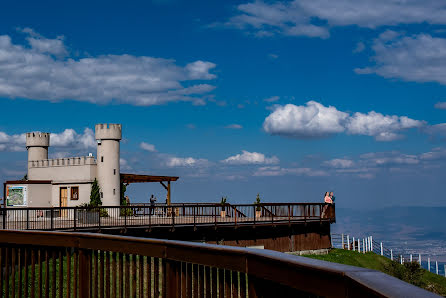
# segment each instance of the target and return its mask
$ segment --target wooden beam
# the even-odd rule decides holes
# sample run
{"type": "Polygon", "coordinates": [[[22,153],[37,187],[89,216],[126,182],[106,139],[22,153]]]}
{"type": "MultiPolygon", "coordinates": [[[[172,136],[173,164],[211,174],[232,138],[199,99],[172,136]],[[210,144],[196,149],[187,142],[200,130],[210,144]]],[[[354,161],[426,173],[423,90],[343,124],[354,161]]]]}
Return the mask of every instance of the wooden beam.
{"type": "MultiPolygon", "coordinates": [[[[168,189],[168,187],[162,182],[164,181],[160,181],[160,183],[167,191],[168,189]]],[[[170,182],[169,183],[170,185],[170,182]]]]}

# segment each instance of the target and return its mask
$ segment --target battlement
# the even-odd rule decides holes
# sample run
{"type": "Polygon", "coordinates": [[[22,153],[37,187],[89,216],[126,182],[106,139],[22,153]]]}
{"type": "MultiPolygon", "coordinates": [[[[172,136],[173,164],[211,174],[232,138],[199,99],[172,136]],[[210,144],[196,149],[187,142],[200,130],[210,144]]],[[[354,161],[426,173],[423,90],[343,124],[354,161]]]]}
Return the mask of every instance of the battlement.
{"type": "Polygon", "coordinates": [[[95,127],[95,136],[96,140],[121,140],[122,136],[122,128],[121,124],[96,124],[95,127]]]}
{"type": "Polygon", "coordinates": [[[86,156],[82,157],[73,157],[67,158],[47,159],[41,160],[29,161],[29,168],[33,168],[56,167],[76,166],[87,165],[95,165],[96,161],[93,156],[86,156]]]}
{"type": "Polygon", "coordinates": [[[26,147],[49,147],[50,141],[50,133],[34,132],[28,132],[30,133],[26,133],[26,147]]]}

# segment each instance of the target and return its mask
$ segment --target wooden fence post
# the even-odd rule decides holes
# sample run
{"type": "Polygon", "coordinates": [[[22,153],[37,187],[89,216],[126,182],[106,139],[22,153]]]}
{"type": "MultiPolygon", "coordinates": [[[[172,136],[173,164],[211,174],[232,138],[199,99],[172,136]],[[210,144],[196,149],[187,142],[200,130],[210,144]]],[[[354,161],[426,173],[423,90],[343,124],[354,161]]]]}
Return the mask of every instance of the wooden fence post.
{"type": "Polygon", "coordinates": [[[419,264],[421,267],[421,254],[419,254],[418,259],[419,264]]]}
{"type": "Polygon", "coordinates": [[[78,270],[79,278],[79,297],[82,298],[90,297],[90,292],[91,283],[90,285],[91,275],[91,271],[90,273],[91,268],[90,265],[91,251],[84,249],[80,249],[79,252],[79,272],[78,270]]]}
{"type": "Polygon", "coordinates": [[[3,208],[2,212],[3,218],[3,229],[6,229],[6,222],[7,212],[7,208],[5,208],[7,207],[3,208]]]}
{"type": "Polygon", "coordinates": [[[383,256],[383,244],[384,243],[380,242],[380,248],[381,256],[383,256]]]}
{"type": "Polygon", "coordinates": [[[436,273],[438,276],[438,261],[436,261],[436,273]]]}
{"type": "Polygon", "coordinates": [[[349,239],[349,235],[347,235],[347,249],[350,250],[350,244],[349,239]]]}
{"type": "Polygon", "coordinates": [[[341,234],[341,244],[343,250],[344,248],[344,234],[341,234]]]}
{"type": "Polygon", "coordinates": [[[430,259],[428,256],[428,270],[430,273],[430,259]]]}
{"type": "Polygon", "coordinates": [[[391,260],[393,260],[393,251],[394,250],[390,249],[391,260]]]}
{"type": "Polygon", "coordinates": [[[355,250],[355,237],[352,237],[353,243],[352,248],[354,252],[355,250]]]}
{"type": "Polygon", "coordinates": [[[373,236],[370,236],[371,248],[372,253],[373,251],[373,236]]]}

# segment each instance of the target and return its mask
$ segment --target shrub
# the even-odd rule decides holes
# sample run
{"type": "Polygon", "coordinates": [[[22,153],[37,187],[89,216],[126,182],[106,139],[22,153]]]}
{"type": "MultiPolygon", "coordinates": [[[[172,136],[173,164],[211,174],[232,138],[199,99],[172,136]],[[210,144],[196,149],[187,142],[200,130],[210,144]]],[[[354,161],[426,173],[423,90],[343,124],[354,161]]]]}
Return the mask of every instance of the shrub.
{"type": "Polygon", "coordinates": [[[255,210],[257,211],[261,211],[261,200],[259,194],[257,194],[256,201],[254,203],[255,207],[256,205],[255,210]]]}

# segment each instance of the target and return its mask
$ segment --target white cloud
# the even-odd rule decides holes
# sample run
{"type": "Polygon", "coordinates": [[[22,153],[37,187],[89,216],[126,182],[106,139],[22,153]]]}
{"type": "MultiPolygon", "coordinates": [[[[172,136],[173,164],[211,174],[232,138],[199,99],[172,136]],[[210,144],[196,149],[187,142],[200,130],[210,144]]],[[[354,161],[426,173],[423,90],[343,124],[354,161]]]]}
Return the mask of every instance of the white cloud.
{"type": "Polygon", "coordinates": [[[276,135],[280,135],[299,138],[312,138],[325,137],[332,134],[345,131],[344,122],[348,116],[348,114],[337,110],[336,108],[331,106],[326,107],[314,101],[310,101],[304,106],[297,106],[292,104],[288,104],[284,106],[277,106],[275,110],[266,118],[263,124],[264,130],[268,133],[276,135]]]}
{"type": "Polygon", "coordinates": [[[123,158],[120,158],[120,169],[125,171],[126,170],[131,170],[132,168],[129,164],[127,160],[123,158]]]}
{"type": "Polygon", "coordinates": [[[140,148],[146,151],[152,152],[156,152],[156,149],[154,145],[152,144],[147,143],[145,142],[141,142],[140,144],[140,148]]]}
{"type": "Polygon", "coordinates": [[[26,136],[23,132],[23,134],[19,134],[9,135],[8,134],[4,132],[0,132],[0,151],[5,151],[16,152],[25,151],[26,149],[26,136]]]}
{"type": "Polygon", "coordinates": [[[275,164],[279,163],[279,159],[275,156],[270,157],[266,157],[264,154],[255,152],[250,152],[243,150],[242,149],[242,154],[236,154],[238,155],[231,156],[221,161],[224,163],[240,165],[255,164],[275,164]]]}
{"type": "Polygon", "coordinates": [[[236,130],[241,129],[244,127],[242,125],[236,124],[231,124],[226,126],[225,127],[225,128],[232,129],[238,129],[236,130]]]}
{"type": "Polygon", "coordinates": [[[446,110],[446,102],[437,102],[434,107],[437,109],[446,110]]]}
{"type": "Polygon", "coordinates": [[[328,172],[320,170],[316,170],[309,168],[284,168],[277,166],[269,166],[267,167],[262,167],[258,168],[254,174],[254,176],[280,176],[291,175],[304,176],[317,177],[328,176],[329,174],[328,172]]]}
{"type": "MultiPolygon", "coordinates": [[[[95,148],[96,144],[94,136],[94,132],[90,128],[85,128],[83,134],[78,134],[75,130],[71,129],[66,129],[60,133],[51,133],[50,138],[50,146],[54,147],[74,149],[82,149],[95,148]]],[[[26,133],[19,134],[9,135],[3,132],[0,132],[0,151],[26,151],[26,133]]],[[[65,157],[63,155],[67,153],[67,152],[60,151],[53,154],[55,156],[65,157]]]]}
{"type": "Polygon", "coordinates": [[[433,37],[427,34],[421,34],[410,36],[405,36],[393,31],[387,31],[379,36],[379,38],[375,39],[372,48],[375,54],[372,60],[375,64],[367,67],[354,69],[357,74],[369,74],[373,73],[386,78],[394,78],[406,81],[423,82],[435,82],[446,85],[446,39],[442,38],[433,37]]]}
{"type": "Polygon", "coordinates": [[[424,131],[431,136],[432,139],[438,139],[443,140],[441,139],[446,139],[446,123],[442,123],[434,125],[431,126],[427,126],[424,131]]]}
{"type": "Polygon", "coordinates": [[[268,57],[272,59],[278,59],[279,57],[279,55],[271,53],[267,55],[269,56],[268,57]]]}
{"type": "Polygon", "coordinates": [[[264,99],[265,102],[275,102],[279,100],[281,98],[278,96],[274,96],[264,99]]]}
{"type": "Polygon", "coordinates": [[[347,113],[338,110],[333,106],[326,107],[321,104],[314,101],[308,101],[305,106],[297,106],[292,104],[288,104],[284,106],[277,106],[275,110],[265,119],[263,127],[266,132],[275,135],[279,135],[303,139],[306,138],[320,138],[343,132],[354,135],[362,135],[373,136],[378,141],[390,141],[398,139],[403,136],[399,132],[412,128],[418,128],[424,126],[424,122],[412,119],[405,116],[394,116],[385,115],[372,111],[367,114],[360,113],[356,113],[352,116],[347,113]]]}
{"type": "Polygon", "coordinates": [[[331,159],[333,160],[326,161],[325,164],[331,167],[336,168],[350,168],[354,166],[355,165],[354,161],[353,161],[349,159],[331,159]]]}
{"type": "Polygon", "coordinates": [[[68,53],[63,41],[65,37],[59,36],[55,39],[49,39],[42,36],[30,28],[25,28],[21,29],[19,28],[18,30],[28,35],[26,39],[29,43],[32,49],[38,53],[52,54],[58,56],[65,57],[68,53]]]}
{"type": "Polygon", "coordinates": [[[83,134],[79,134],[73,129],[66,129],[61,133],[50,133],[50,146],[59,147],[83,148],[96,148],[96,143],[93,130],[89,128],[85,128],[83,134]]]}
{"type": "Polygon", "coordinates": [[[205,94],[213,90],[214,86],[200,82],[204,80],[213,80],[216,76],[210,72],[216,65],[210,62],[198,60],[183,66],[177,65],[175,60],[143,56],[121,55],[102,55],[95,57],[77,59],[68,57],[62,57],[66,51],[62,36],[55,39],[42,38],[29,28],[22,31],[30,35],[26,38],[30,47],[12,43],[11,38],[6,35],[0,36],[0,97],[23,98],[39,100],[59,101],[67,99],[97,103],[106,103],[113,101],[135,105],[149,105],[162,104],[174,101],[183,101],[202,102],[205,94]]]}
{"type": "Polygon", "coordinates": [[[258,36],[268,36],[279,34],[294,36],[304,36],[325,38],[329,37],[329,27],[354,25],[373,29],[380,26],[419,23],[446,24],[446,3],[440,0],[408,0],[404,1],[398,0],[303,0],[266,2],[258,0],[256,1],[237,5],[238,14],[227,20],[226,25],[251,32],[258,36]]]}
{"type": "Polygon", "coordinates": [[[166,162],[166,166],[171,167],[205,167],[209,165],[210,164],[208,160],[206,159],[198,159],[190,157],[183,158],[177,157],[168,157],[166,162]]]}
{"type": "Polygon", "coordinates": [[[356,113],[351,117],[349,119],[346,126],[348,133],[356,135],[363,135],[372,136],[379,141],[390,141],[402,138],[402,135],[395,133],[402,130],[424,126],[423,121],[414,120],[404,116],[401,117],[397,116],[391,116],[385,115],[372,111],[367,114],[360,113],[356,113]]]}

